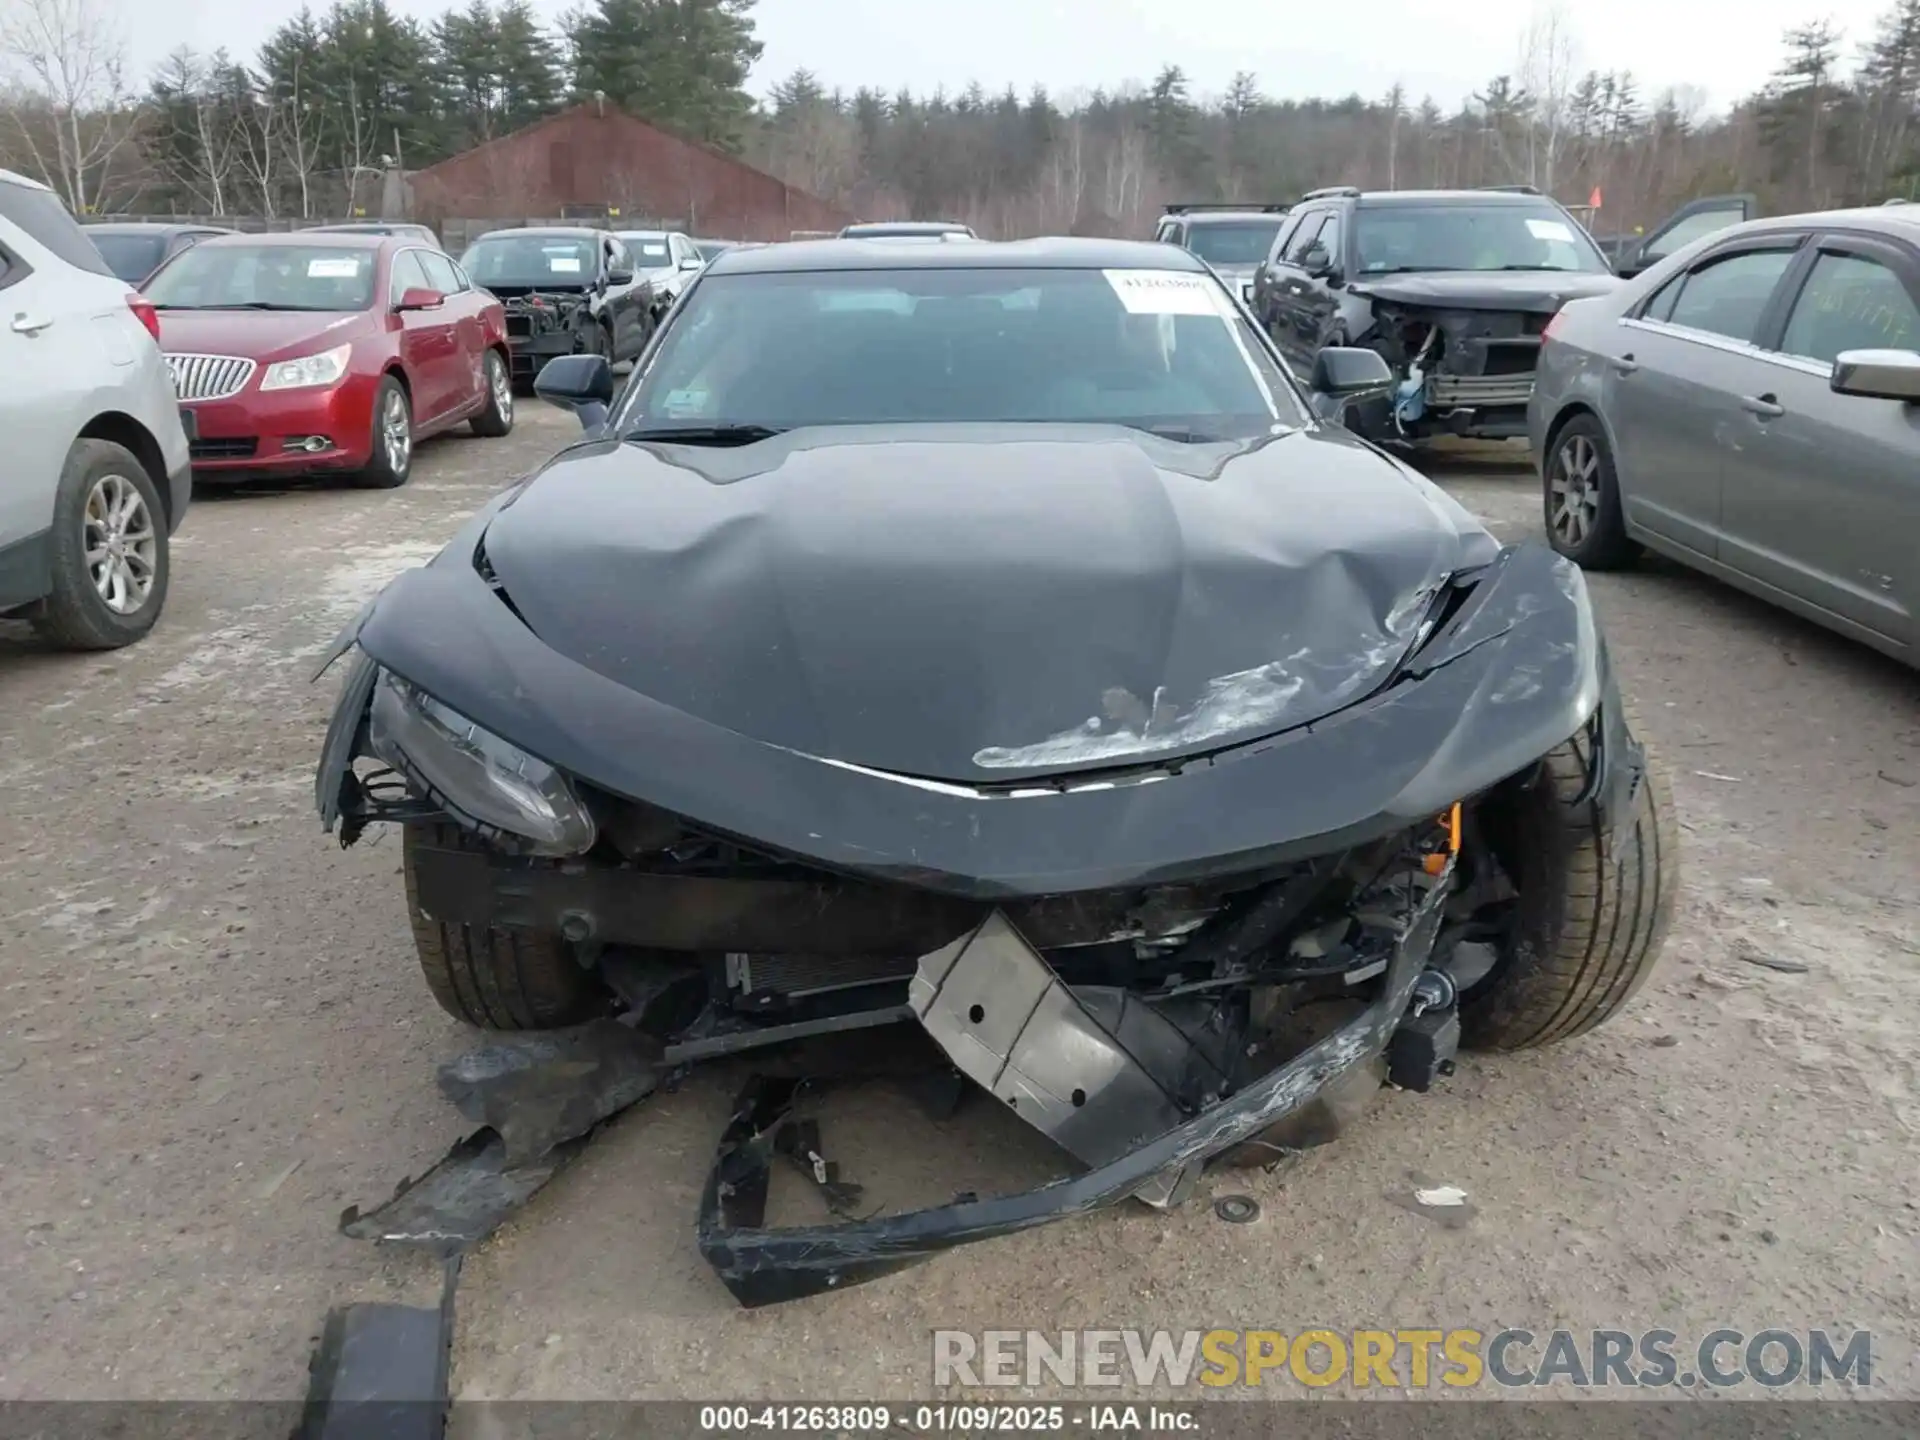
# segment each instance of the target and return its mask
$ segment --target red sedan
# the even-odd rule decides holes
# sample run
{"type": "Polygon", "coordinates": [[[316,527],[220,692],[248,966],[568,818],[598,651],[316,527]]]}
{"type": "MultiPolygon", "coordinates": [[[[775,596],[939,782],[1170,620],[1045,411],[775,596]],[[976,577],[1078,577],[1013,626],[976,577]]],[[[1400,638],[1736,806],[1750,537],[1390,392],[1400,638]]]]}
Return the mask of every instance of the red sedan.
{"type": "Polygon", "coordinates": [[[306,233],[220,236],[177,254],[140,287],[158,312],[160,338],[186,418],[196,479],[313,472],[346,473],[363,485],[388,489],[406,483],[416,441],[466,421],[479,436],[505,436],[514,420],[503,306],[470,282],[451,257],[401,237],[306,233]]]}

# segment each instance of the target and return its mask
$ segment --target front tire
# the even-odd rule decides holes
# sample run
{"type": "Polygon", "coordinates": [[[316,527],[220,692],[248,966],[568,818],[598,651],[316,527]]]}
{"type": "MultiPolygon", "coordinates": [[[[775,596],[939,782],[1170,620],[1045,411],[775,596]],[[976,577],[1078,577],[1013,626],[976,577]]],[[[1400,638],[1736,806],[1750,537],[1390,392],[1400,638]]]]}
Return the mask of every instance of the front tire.
{"type": "Polygon", "coordinates": [[[51,590],[28,614],[34,630],[49,642],[67,649],[100,650],[120,648],[144,637],[160,617],[167,591],[170,567],[166,514],[154,482],[138,458],[124,447],[103,440],[80,439],[69,450],[56,492],[50,553],[51,590]]]}
{"type": "Polygon", "coordinates": [[[464,924],[439,921],[424,911],[418,899],[416,872],[419,851],[427,847],[477,849],[481,843],[454,825],[410,824],[404,827],[402,858],[409,914],[419,965],[435,1001],[451,1017],[481,1029],[508,1031],[557,1029],[580,1023],[607,1012],[606,993],[593,976],[576,961],[567,942],[558,935],[495,926],[482,929],[464,924]]]}
{"type": "Polygon", "coordinates": [[[1604,430],[1595,416],[1580,413],[1567,421],[1555,434],[1542,467],[1544,517],[1547,536],[1554,550],[1587,570],[1609,570],[1632,564],[1640,549],[1626,534],[1616,467],[1604,430]]]}
{"type": "Polygon", "coordinates": [[[488,349],[483,359],[483,380],[487,393],[486,407],[469,422],[474,435],[486,438],[499,438],[510,434],[514,423],[514,394],[509,365],[497,350],[488,349]]]}
{"type": "Polygon", "coordinates": [[[1492,795],[1479,812],[1488,840],[1518,891],[1510,937],[1492,971],[1461,998],[1463,1042],[1474,1049],[1507,1051],[1536,1047],[1577,1036],[1607,1021],[1639,992],[1657,964],[1673,917],[1679,887],[1678,836],[1665,769],[1650,749],[1629,809],[1604,830],[1596,803],[1579,800],[1588,780],[1592,749],[1585,732],[1547,755],[1533,775],[1492,795]]]}
{"type": "Polygon", "coordinates": [[[369,461],[356,477],[357,483],[366,488],[389,489],[405,485],[410,475],[414,447],[412,411],[406,389],[390,374],[383,378],[375,396],[372,415],[372,449],[369,461]]]}

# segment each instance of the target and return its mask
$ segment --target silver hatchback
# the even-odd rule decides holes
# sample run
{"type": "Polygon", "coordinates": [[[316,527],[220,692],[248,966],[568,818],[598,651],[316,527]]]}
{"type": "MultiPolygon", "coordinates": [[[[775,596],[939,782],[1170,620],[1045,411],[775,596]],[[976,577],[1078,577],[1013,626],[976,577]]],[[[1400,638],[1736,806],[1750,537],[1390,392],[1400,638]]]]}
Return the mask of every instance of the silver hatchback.
{"type": "Polygon", "coordinates": [[[1542,479],[1546,528],[1554,548],[1588,569],[1623,565],[1645,546],[1914,664],[1920,647],[1914,616],[1920,605],[1920,205],[1771,218],[1725,229],[1657,264],[1615,293],[1568,304],[1548,327],[1529,411],[1529,436],[1542,479]]]}

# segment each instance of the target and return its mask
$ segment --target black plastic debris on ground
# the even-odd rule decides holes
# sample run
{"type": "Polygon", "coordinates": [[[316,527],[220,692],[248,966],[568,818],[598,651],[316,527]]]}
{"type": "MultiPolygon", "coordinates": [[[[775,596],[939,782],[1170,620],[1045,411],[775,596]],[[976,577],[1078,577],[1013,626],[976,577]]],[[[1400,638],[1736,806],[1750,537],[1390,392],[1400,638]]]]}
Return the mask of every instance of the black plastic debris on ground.
{"type": "Polygon", "coordinates": [[[570,1030],[499,1038],[440,1067],[440,1090],[466,1118],[482,1127],[453,1145],[447,1156],[421,1177],[401,1181],[392,1198],[366,1212],[352,1206],[342,1215],[340,1230],[349,1237],[421,1248],[443,1256],[462,1255],[489,1235],[583,1149],[598,1125],[652,1093],[660,1081],[658,1043],[613,1020],[600,1020],[570,1030]]]}
{"type": "Polygon", "coordinates": [[[435,1309],[382,1303],[348,1304],[329,1311],[311,1368],[312,1377],[296,1440],[442,1440],[450,1401],[449,1379],[454,1297],[458,1260],[447,1262],[441,1305],[435,1309]]]}

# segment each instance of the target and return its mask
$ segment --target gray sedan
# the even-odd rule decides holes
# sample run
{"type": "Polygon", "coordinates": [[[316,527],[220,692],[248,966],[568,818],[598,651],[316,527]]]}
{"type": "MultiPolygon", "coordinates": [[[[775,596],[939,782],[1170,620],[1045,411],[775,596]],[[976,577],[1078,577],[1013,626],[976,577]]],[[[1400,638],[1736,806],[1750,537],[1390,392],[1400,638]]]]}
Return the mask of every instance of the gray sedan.
{"type": "Polygon", "coordinates": [[[1548,327],[1529,411],[1529,437],[1542,475],[1547,533],[1554,548],[1588,569],[1625,565],[1643,545],[1913,664],[1920,656],[1920,347],[1920,208],[1894,207],[1775,218],[1736,226],[1688,247],[1609,295],[1569,303],[1548,327]]]}

